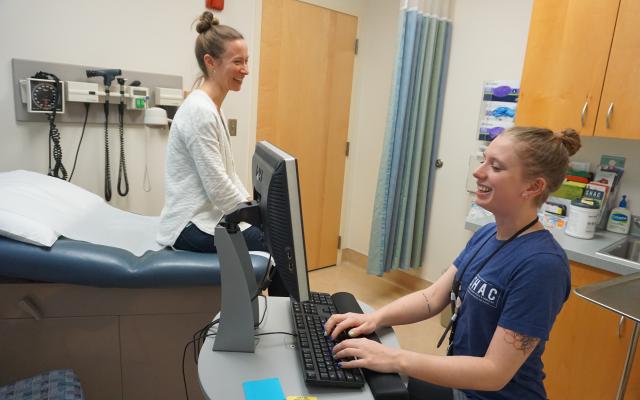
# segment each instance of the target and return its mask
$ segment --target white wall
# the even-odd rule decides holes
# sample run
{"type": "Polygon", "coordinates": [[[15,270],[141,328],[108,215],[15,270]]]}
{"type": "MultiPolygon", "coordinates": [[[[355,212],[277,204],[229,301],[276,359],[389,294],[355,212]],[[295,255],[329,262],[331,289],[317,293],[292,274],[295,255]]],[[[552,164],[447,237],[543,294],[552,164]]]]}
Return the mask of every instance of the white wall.
{"type": "MultiPolygon", "coordinates": [[[[464,229],[464,222],[472,197],[465,189],[469,155],[476,150],[479,142],[475,138],[479,115],[482,85],[483,81],[497,79],[520,79],[523,64],[533,1],[487,0],[480,2],[473,0],[454,0],[453,31],[438,158],[444,160],[444,168],[437,170],[422,270],[416,272],[423,278],[430,281],[436,280],[462,249],[471,234],[464,229]]],[[[345,246],[364,254],[368,254],[373,202],[388,106],[388,96],[395,53],[398,12],[397,2],[389,1],[369,9],[362,22],[362,30],[370,35],[372,40],[362,43],[360,59],[372,64],[362,70],[362,84],[356,113],[357,127],[351,136],[353,156],[349,158],[343,230],[345,246]]],[[[640,141],[592,138],[583,138],[583,148],[573,159],[598,163],[601,154],[624,155],[628,159],[620,193],[629,193],[631,211],[640,214],[640,170],[639,165],[640,141]]]]}
{"type": "MultiPolygon", "coordinates": [[[[434,189],[434,197],[421,276],[432,282],[447,268],[460,251],[470,236],[470,232],[464,231],[464,220],[472,197],[464,191],[468,166],[468,157],[477,147],[478,142],[474,140],[480,109],[481,85],[484,80],[501,79],[519,79],[524,61],[532,4],[532,0],[522,1],[495,0],[479,2],[471,0],[457,0],[455,4],[452,48],[444,109],[439,158],[444,159],[444,168],[438,171],[434,189]]],[[[629,193],[631,210],[636,214],[640,213],[640,170],[638,166],[640,151],[640,141],[582,137],[583,147],[573,159],[590,161],[594,166],[598,164],[601,154],[623,155],[627,158],[625,175],[622,181],[621,193],[629,193]]]]}
{"type": "MultiPolygon", "coordinates": [[[[38,0],[0,1],[0,78],[3,83],[0,88],[0,171],[24,169],[47,173],[47,139],[48,125],[44,123],[17,123],[15,119],[12,89],[11,58],[19,58],[73,64],[99,66],[182,76],[184,88],[189,90],[199,72],[193,51],[196,34],[191,24],[203,10],[204,2],[177,2],[169,0],[143,0],[137,1],[115,0],[99,3],[76,0],[57,2],[38,0]]],[[[142,214],[158,215],[164,202],[163,193],[164,156],[167,132],[152,131],[150,135],[149,160],[152,188],[148,194],[142,190],[143,167],[145,127],[126,127],[127,166],[131,190],[129,196],[121,198],[113,187],[112,205],[142,214]]],[[[248,184],[250,154],[247,150],[255,137],[254,131],[250,131],[254,109],[253,75],[249,75],[241,92],[228,94],[224,107],[227,118],[238,118],[238,135],[232,139],[238,172],[248,184]]],[[[73,182],[103,196],[104,163],[103,126],[94,124],[87,127],[73,182]]],[[[220,15],[221,21],[238,29],[247,39],[250,55],[256,46],[255,38],[258,25],[258,0],[236,0],[226,2],[225,9],[220,15]]],[[[81,129],[80,124],[58,124],[62,137],[63,163],[70,173],[81,129]]],[[[111,149],[112,183],[117,183],[118,152],[116,117],[111,115],[111,149]]],[[[257,65],[257,59],[250,58],[250,69],[257,65]]]]}
{"type": "MultiPolygon", "coordinates": [[[[477,144],[474,133],[477,127],[483,79],[518,79],[522,68],[531,6],[531,1],[494,0],[490,1],[455,0],[453,12],[453,32],[439,155],[445,166],[437,171],[434,187],[434,194],[423,264],[422,277],[432,281],[449,265],[468,239],[469,233],[464,230],[464,220],[469,204],[469,197],[465,190],[467,158],[477,144]]],[[[367,255],[379,163],[387,117],[388,103],[396,52],[400,2],[388,1],[370,8],[361,23],[361,29],[369,38],[366,42],[362,41],[359,60],[368,64],[361,72],[363,84],[358,95],[360,100],[356,110],[357,129],[351,135],[352,155],[349,159],[349,173],[347,177],[345,214],[343,220],[343,245],[367,255]]]]}
{"type": "Polygon", "coordinates": [[[444,161],[444,166],[436,172],[433,200],[427,236],[427,245],[424,252],[422,277],[430,281],[437,279],[463,248],[470,235],[464,228],[464,221],[471,200],[465,189],[469,155],[477,148],[476,132],[479,118],[483,81],[497,79],[519,79],[523,65],[532,1],[489,0],[480,2],[471,0],[456,0],[454,6],[452,43],[443,114],[441,138],[438,157],[444,161]]]}

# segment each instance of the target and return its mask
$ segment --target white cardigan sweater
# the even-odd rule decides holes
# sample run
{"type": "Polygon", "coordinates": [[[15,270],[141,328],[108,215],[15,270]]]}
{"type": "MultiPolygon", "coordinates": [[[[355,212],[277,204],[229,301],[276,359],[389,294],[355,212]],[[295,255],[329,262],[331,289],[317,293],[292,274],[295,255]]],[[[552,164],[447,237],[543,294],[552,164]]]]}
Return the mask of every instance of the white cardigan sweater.
{"type": "Polygon", "coordinates": [[[203,90],[195,90],[185,100],[178,110],[172,122],[167,148],[165,175],[165,204],[162,211],[157,240],[161,245],[172,246],[183,229],[191,221],[201,230],[213,235],[215,227],[222,217],[236,208],[240,203],[248,200],[248,194],[235,170],[228,131],[224,122],[224,115],[219,113],[211,98],[203,90]]]}

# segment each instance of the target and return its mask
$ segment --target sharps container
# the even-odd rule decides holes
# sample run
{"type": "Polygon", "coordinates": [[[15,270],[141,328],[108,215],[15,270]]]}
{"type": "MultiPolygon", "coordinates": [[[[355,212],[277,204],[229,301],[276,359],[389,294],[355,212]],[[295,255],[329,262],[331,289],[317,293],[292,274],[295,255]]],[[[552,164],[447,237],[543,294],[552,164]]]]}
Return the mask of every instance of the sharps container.
{"type": "Polygon", "coordinates": [[[572,201],[569,210],[568,222],[565,232],[568,235],[583,239],[593,239],[600,211],[599,203],[586,203],[577,199],[572,201]]]}

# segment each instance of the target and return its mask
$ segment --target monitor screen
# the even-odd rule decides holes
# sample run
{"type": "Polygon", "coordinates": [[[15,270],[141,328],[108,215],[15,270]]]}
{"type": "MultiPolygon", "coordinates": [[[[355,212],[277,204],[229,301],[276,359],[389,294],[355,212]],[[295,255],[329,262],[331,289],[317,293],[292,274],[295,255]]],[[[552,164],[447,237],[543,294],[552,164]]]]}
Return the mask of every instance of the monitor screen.
{"type": "Polygon", "coordinates": [[[267,141],[262,141],[257,143],[252,162],[254,197],[259,206],[266,247],[273,258],[279,276],[290,296],[299,301],[306,301],[310,298],[300,196],[297,163],[295,158],[267,141]]]}

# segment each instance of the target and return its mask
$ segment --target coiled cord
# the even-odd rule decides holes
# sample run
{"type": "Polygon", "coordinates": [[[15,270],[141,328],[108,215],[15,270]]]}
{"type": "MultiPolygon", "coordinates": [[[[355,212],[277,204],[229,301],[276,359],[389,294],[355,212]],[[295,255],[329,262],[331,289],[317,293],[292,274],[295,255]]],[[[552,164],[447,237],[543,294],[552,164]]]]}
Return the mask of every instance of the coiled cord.
{"type": "Polygon", "coordinates": [[[53,142],[53,158],[55,162],[53,169],[50,168],[48,176],[49,175],[60,179],[67,180],[68,174],[62,162],[62,149],[60,143],[60,133],[55,124],[55,111],[52,113],[47,115],[49,122],[50,127],[49,132],[50,141],[53,142]]]}
{"type": "Polygon", "coordinates": [[[104,131],[105,134],[104,138],[105,146],[105,183],[104,192],[106,201],[110,201],[112,196],[111,187],[110,161],[109,150],[109,137],[108,129],[109,107],[109,97],[110,93],[108,88],[105,86],[105,95],[104,112],[105,116],[104,131]]]}
{"type": "Polygon", "coordinates": [[[49,123],[49,168],[48,175],[61,179],[67,180],[68,176],[66,169],[62,162],[62,149],[60,143],[60,133],[55,124],[58,101],[60,94],[58,89],[60,80],[55,74],[40,71],[33,76],[37,79],[53,79],[55,87],[53,98],[53,108],[51,112],[46,115],[49,123]],[[52,153],[51,144],[53,141],[53,158],[55,162],[53,169],[51,166],[51,161],[52,153]]]}
{"type": "MultiPolygon", "coordinates": [[[[129,185],[126,168],[124,142],[124,103],[121,101],[119,105],[119,124],[120,146],[120,157],[117,189],[120,196],[126,196],[129,192],[129,185]],[[124,188],[121,187],[124,182],[124,188]]],[[[121,93],[122,97],[125,94],[121,93]]]]}

